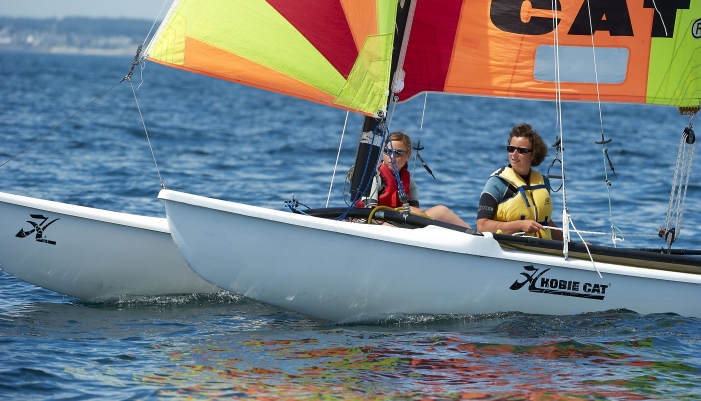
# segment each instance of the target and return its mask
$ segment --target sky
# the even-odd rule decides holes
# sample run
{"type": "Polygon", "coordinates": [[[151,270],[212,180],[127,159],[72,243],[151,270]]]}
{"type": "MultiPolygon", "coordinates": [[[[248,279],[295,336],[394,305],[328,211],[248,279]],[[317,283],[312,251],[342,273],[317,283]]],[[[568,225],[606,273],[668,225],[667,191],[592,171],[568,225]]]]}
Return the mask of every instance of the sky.
{"type": "Polygon", "coordinates": [[[163,18],[173,0],[0,0],[0,16],[9,17],[48,18],[81,17],[136,18],[150,20],[155,20],[158,16],[162,6],[166,3],[159,19],[163,18]]]}

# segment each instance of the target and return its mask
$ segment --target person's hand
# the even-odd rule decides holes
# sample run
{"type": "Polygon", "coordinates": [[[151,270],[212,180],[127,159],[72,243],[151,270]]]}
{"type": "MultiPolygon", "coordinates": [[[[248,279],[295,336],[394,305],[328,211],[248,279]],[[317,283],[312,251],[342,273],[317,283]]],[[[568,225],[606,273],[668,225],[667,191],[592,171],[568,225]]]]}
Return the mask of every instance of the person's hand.
{"type": "Polygon", "coordinates": [[[543,229],[543,226],[537,222],[532,220],[519,220],[518,223],[518,227],[520,231],[527,233],[535,233],[543,229]]]}

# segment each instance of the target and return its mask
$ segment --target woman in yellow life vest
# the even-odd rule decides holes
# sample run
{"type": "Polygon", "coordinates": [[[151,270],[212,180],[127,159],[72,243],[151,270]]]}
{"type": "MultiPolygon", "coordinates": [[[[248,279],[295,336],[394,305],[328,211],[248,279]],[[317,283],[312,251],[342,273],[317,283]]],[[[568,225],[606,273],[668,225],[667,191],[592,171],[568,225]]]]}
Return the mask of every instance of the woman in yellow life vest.
{"type": "Polygon", "coordinates": [[[550,196],[550,184],[548,178],[531,168],[540,164],[547,154],[547,146],[531,125],[523,123],[514,127],[510,133],[507,149],[510,164],[495,171],[490,177],[481,194],[477,217],[477,229],[482,232],[510,234],[521,232],[540,238],[562,240],[562,231],[551,230],[546,227],[558,227],[552,220],[552,204],[550,196]]]}

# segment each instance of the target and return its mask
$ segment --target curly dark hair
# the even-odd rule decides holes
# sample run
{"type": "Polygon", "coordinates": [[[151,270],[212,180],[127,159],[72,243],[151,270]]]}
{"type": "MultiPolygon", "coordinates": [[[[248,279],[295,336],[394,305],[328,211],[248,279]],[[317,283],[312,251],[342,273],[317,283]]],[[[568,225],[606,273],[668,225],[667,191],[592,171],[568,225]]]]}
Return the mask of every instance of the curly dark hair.
{"type": "Polygon", "coordinates": [[[531,166],[539,166],[548,153],[547,145],[545,143],[538,133],[534,130],[530,124],[522,123],[515,126],[511,131],[509,136],[508,143],[510,144],[512,138],[517,137],[525,137],[530,141],[533,152],[533,156],[531,166]]]}

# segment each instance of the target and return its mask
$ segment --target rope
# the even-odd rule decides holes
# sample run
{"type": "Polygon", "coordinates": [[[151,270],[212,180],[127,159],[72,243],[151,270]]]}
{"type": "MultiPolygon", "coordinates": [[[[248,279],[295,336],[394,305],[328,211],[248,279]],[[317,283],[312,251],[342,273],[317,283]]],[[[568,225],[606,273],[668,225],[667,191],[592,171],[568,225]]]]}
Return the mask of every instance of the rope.
{"type": "Polygon", "coordinates": [[[689,127],[685,128],[681,137],[672,185],[669,204],[665,222],[665,226],[660,228],[659,236],[664,237],[668,245],[669,250],[672,244],[680,234],[682,221],[683,212],[693,157],[693,153],[695,145],[695,135],[692,128],[692,124],[690,119],[689,127]],[[670,228],[670,223],[674,219],[674,227],[670,228]]]}
{"type": "MultiPolygon", "coordinates": [[[[621,236],[636,237],[644,237],[655,238],[659,236],[656,234],[644,234],[624,233],[620,233],[621,236]]],[[[608,235],[611,233],[605,232],[593,231],[579,230],[573,229],[572,232],[584,234],[601,235],[608,235]]],[[[547,226],[546,229],[554,230],[559,231],[565,231],[561,228],[557,227],[547,226]]]]}
{"type": "Polygon", "coordinates": [[[591,262],[595,270],[601,279],[602,278],[603,278],[594,261],[590,251],[588,245],[584,240],[581,235],[577,230],[572,221],[571,220],[572,227],[573,225],[573,229],[578,235],[578,236],[584,245],[587,252],[589,256],[591,262]]]}
{"type": "Polygon", "coordinates": [[[166,187],[161,176],[160,172],[149,136],[147,130],[145,123],[138,101],[137,95],[132,82],[130,78],[129,80],[130,86],[132,90],[141,121],[152,156],[156,168],[160,183],[162,189],[166,189],[166,187]]]}
{"type": "Polygon", "coordinates": [[[372,224],[372,221],[375,213],[380,210],[385,210],[400,211],[402,210],[396,210],[401,208],[397,208],[397,209],[387,206],[375,206],[371,211],[368,217],[367,224],[372,224]]]}
{"type": "Polygon", "coordinates": [[[332,190],[334,180],[339,160],[346,127],[349,114],[349,111],[347,111],[345,119],[341,137],[338,150],[337,156],[333,171],[326,203],[326,207],[328,207],[332,190]]]}
{"type": "Polygon", "coordinates": [[[101,98],[113,89],[124,81],[124,78],[117,83],[92,100],[70,116],[57,125],[20,151],[10,158],[1,164],[0,163],[0,168],[11,161],[24,152],[29,148],[57,129],[62,125],[81,112],[89,106],[96,101],[101,98]]]}
{"type": "MultiPolygon", "coordinates": [[[[400,199],[403,204],[408,204],[409,199],[407,195],[404,190],[402,181],[400,177],[400,174],[396,160],[396,156],[393,152],[389,157],[393,168],[393,174],[398,185],[398,190],[400,199]]],[[[387,141],[387,147],[394,151],[392,141],[387,141]]]]}
{"type": "Polygon", "coordinates": [[[307,215],[308,216],[309,214],[303,211],[298,209],[298,206],[301,205],[307,208],[307,209],[311,209],[308,206],[300,202],[296,199],[294,198],[294,194],[292,194],[292,200],[286,200],[284,201],[284,205],[289,208],[292,212],[296,212],[303,215],[307,215]]]}
{"type": "MultiPolygon", "coordinates": [[[[360,199],[362,195],[366,192],[372,181],[373,180],[368,180],[365,188],[356,192],[355,199],[352,200],[347,210],[340,216],[334,220],[344,220],[352,208],[354,208],[357,203],[360,199]]],[[[382,144],[386,143],[388,131],[383,121],[381,121],[373,130],[373,136],[370,143],[375,143],[375,138],[378,134],[378,128],[382,133],[382,144]]],[[[367,172],[369,163],[371,158],[367,156],[365,166],[360,181],[362,183],[367,172]]],[[[373,166],[376,166],[382,154],[382,151],[380,151],[376,160],[373,166]]]]}

